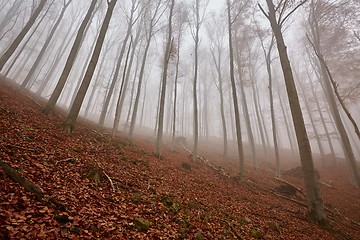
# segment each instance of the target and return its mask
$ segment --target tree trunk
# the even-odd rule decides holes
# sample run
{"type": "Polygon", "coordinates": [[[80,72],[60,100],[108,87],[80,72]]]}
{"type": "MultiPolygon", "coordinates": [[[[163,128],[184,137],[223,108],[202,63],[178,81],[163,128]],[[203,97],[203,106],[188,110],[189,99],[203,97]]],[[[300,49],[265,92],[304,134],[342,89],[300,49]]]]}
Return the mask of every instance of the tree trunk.
{"type": "Polygon", "coordinates": [[[155,153],[156,155],[161,156],[161,149],[163,133],[163,123],[165,104],[166,87],[167,79],[168,66],[170,59],[171,55],[172,37],[172,25],[173,11],[175,3],[175,0],[171,0],[170,11],[168,21],[168,30],[166,46],[164,57],[163,69],[162,78],[161,94],[160,97],[158,121],[157,137],[155,153]]]}
{"type": "Polygon", "coordinates": [[[74,42],[68,57],[62,73],[52,94],[49,100],[46,105],[42,111],[42,113],[46,115],[50,115],[52,112],[58,100],[67,80],[76,58],[79,49],[83,40],[83,38],[86,27],[90,21],[92,17],[92,12],[93,14],[97,1],[98,0],[92,0],[91,4],[87,12],[85,17],[82,22],[80,26],[74,42]]]}
{"type": "Polygon", "coordinates": [[[73,0],[69,0],[66,4],[66,2],[64,2],[64,5],[58,18],[51,30],[47,38],[38,55],[30,70],[29,71],[21,85],[22,88],[26,88],[33,76],[35,72],[39,65],[39,64],[43,57],[53,37],[62,19],[67,8],[71,2],[73,0]]]}
{"type": "Polygon", "coordinates": [[[268,19],[275,36],[280,59],[287,91],[293,120],[298,144],[301,162],[304,175],[304,179],[308,198],[308,209],[311,220],[312,219],[319,224],[323,225],[327,224],[327,220],[323,202],[320,194],[317,177],[312,157],[310,144],[308,138],[302,113],[291,67],[287,52],[287,48],[285,44],[281,30],[281,25],[279,25],[276,15],[275,8],[272,0],[266,0],[269,11],[268,19]]]}
{"type": "Polygon", "coordinates": [[[241,131],[240,122],[240,118],[238,102],[236,89],[234,69],[234,56],[232,40],[232,21],[231,17],[230,0],[227,0],[227,14],[229,41],[229,48],[230,70],[230,78],[232,90],[232,94],[234,107],[235,119],[235,124],[237,141],[237,145],[239,157],[239,178],[242,182],[244,175],[244,155],[243,148],[241,131]]]}
{"type": "Polygon", "coordinates": [[[5,52],[0,59],[0,71],[1,71],[6,63],[10,58],[13,54],[23,39],[33,25],[44,7],[47,0],[41,0],[39,4],[24,27],[14,40],[10,46],[5,52]]]}
{"type": "Polygon", "coordinates": [[[100,31],[93,53],[85,74],[84,78],[74,101],[74,102],[64,123],[63,122],[63,127],[66,132],[71,133],[75,130],[75,124],[82,104],[96,67],[100,54],[105,38],[107,31],[112,15],[115,6],[118,0],[112,0],[109,2],[108,0],[108,6],[104,20],[102,25],[100,31]]]}

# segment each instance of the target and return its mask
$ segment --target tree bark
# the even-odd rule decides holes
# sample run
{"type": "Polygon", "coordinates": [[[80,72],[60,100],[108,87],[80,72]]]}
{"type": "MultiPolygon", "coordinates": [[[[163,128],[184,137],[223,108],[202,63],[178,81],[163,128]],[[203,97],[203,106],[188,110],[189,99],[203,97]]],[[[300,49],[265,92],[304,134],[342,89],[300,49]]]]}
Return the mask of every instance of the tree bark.
{"type": "Polygon", "coordinates": [[[26,88],[27,87],[35,72],[39,65],[39,64],[43,57],[55,33],[62,19],[67,8],[72,1],[73,0],[69,0],[67,3],[65,2],[58,18],[51,30],[49,34],[36,59],[32,66],[21,85],[22,88],[26,88]]]}
{"type": "Polygon", "coordinates": [[[303,172],[306,190],[308,198],[308,210],[310,218],[321,225],[327,224],[327,219],[323,202],[321,198],[318,182],[312,157],[310,144],[308,138],[302,113],[291,67],[287,52],[287,48],[284,41],[281,29],[281,25],[276,16],[275,7],[272,0],[266,0],[269,12],[267,16],[275,36],[278,50],[288,96],[291,112],[293,119],[298,145],[303,172]]]}
{"type": "Polygon", "coordinates": [[[42,111],[42,113],[46,115],[50,115],[52,112],[58,100],[67,80],[76,58],[79,49],[83,40],[83,38],[86,27],[90,21],[92,17],[92,12],[93,14],[97,1],[98,0],[92,0],[91,4],[80,26],[74,42],[68,57],[62,73],[52,94],[49,100],[46,105],[42,111]]]}
{"type": "Polygon", "coordinates": [[[117,0],[108,1],[108,7],[100,31],[91,59],[88,66],[83,80],[75,99],[73,104],[65,121],[63,124],[63,127],[66,132],[71,133],[75,130],[75,124],[82,104],[96,67],[100,54],[105,38],[108,28],[112,15],[114,9],[117,2],[117,0]]]}
{"type": "Polygon", "coordinates": [[[158,122],[157,137],[155,153],[156,155],[161,156],[161,149],[163,133],[163,123],[165,104],[165,99],[166,89],[168,66],[170,59],[171,55],[172,37],[172,25],[173,11],[175,3],[175,0],[171,0],[170,11],[168,21],[168,29],[166,47],[164,57],[163,69],[162,78],[162,82],[160,99],[159,108],[159,116],[158,114],[159,119],[158,122]]]}

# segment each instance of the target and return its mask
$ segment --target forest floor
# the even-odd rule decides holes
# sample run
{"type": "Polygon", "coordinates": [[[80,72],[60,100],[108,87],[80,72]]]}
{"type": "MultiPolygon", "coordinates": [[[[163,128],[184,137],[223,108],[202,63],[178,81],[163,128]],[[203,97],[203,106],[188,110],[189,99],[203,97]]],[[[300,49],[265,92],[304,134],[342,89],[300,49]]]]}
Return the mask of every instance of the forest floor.
{"type": "Polygon", "coordinates": [[[180,148],[172,152],[168,145],[164,145],[161,160],[154,155],[154,143],[147,137],[137,137],[131,144],[123,135],[112,138],[110,134],[92,124],[80,121],[74,134],[67,134],[59,128],[64,118],[58,113],[49,118],[41,114],[43,102],[33,99],[28,93],[20,92],[13,84],[0,80],[0,159],[1,163],[0,174],[0,239],[199,239],[360,239],[360,192],[349,184],[345,166],[341,163],[319,169],[321,183],[320,187],[329,221],[329,227],[321,227],[311,222],[307,215],[305,191],[298,162],[285,164],[283,171],[283,181],[275,179],[272,164],[260,162],[261,169],[255,170],[250,163],[246,164],[245,179],[241,183],[236,176],[237,165],[235,159],[221,162],[221,154],[212,150],[211,146],[205,146],[201,153],[204,158],[194,162],[186,151],[180,148]],[[37,194],[33,187],[29,192],[21,185],[10,179],[3,166],[9,166],[24,179],[40,188],[37,194]]]}

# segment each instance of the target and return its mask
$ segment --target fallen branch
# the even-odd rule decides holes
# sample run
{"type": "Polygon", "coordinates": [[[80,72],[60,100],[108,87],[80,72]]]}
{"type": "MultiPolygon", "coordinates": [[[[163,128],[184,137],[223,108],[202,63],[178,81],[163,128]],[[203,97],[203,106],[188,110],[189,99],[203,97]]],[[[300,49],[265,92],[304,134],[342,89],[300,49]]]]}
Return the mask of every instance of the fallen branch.
{"type": "Polygon", "coordinates": [[[301,202],[291,198],[281,195],[271,190],[270,191],[277,196],[285,199],[295,203],[301,206],[308,208],[309,207],[305,204],[301,202]]]}
{"type": "Polygon", "coordinates": [[[305,193],[298,187],[294,185],[289,182],[286,181],[279,178],[275,178],[276,180],[289,186],[290,186],[295,189],[300,193],[306,198],[307,197],[305,193]]]}
{"type": "Polygon", "coordinates": [[[97,164],[99,168],[100,169],[101,169],[103,173],[107,178],[110,183],[111,187],[112,187],[112,191],[115,192],[115,188],[112,180],[110,177],[104,170],[100,165],[100,164],[95,158],[94,160],[97,164]]]}
{"type": "Polygon", "coordinates": [[[112,191],[115,192],[115,188],[112,180],[109,176],[104,170],[103,172],[105,176],[106,176],[109,181],[112,188],[112,191]]]}
{"type": "Polygon", "coordinates": [[[66,159],[61,160],[57,161],[56,160],[55,166],[59,164],[59,163],[71,161],[76,161],[76,158],[68,158],[66,159]]]}

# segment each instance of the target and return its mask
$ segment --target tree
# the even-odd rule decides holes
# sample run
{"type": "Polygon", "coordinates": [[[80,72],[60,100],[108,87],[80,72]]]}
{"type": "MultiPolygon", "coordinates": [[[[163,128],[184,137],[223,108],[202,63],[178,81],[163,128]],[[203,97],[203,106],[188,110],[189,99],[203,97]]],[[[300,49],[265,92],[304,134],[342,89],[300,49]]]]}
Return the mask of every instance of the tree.
{"type": "Polygon", "coordinates": [[[223,68],[223,62],[225,46],[226,28],[224,28],[221,20],[217,20],[214,15],[212,19],[212,24],[207,25],[207,33],[210,40],[210,53],[216,70],[216,74],[214,74],[215,84],[217,88],[219,93],[220,107],[220,112],[222,125],[223,141],[223,158],[227,160],[228,154],[228,138],[226,122],[224,103],[224,79],[222,70],[223,68]]]}
{"type": "Polygon", "coordinates": [[[152,9],[154,1],[147,3],[147,7],[144,13],[145,15],[143,20],[146,27],[146,44],[139,74],[138,86],[134,105],[133,112],[128,137],[131,141],[135,127],[135,123],[137,115],[138,107],[143,79],[144,79],[145,69],[146,63],[151,42],[155,33],[157,32],[155,28],[164,12],[162,8],[165,4],[160,0],[155,1],[155,7],[156,8],[152,9]]]}
{"type": "Polygon", "coordinates": [[[258,32],[261,43],[261,44],[265,59],[266,64],[266,68],[268,76],[269,88],[269,96],[270,104],[271,120],[272,132],[274,147],[276,166],[276,177],[281,178],[280,160],[278,144],[277,133],[275,114],[274,108],[273,91],[273,80],[271,63],[272,61],[272,50],[275,42],[274,35],[272,34],[270,39],[271,39],[267,49],[265,48],[264,41],[261,36],[258,32]]]}
{"type": "Polygon", "coordinates": [[[192,9],[192,14],[194,15],[193,24],[195,25],[191,27],[191,32],[194,42],[194,66],[193,89],[193,106],[194,124],[193,128],[194,136],[194,144],[193,151],[192,156],[193,154],[193,160],[195,161],[197,157],[198,148],[199,134],[199,127],[198,104],[197,92],[198,72],[199,63],[198,59],[198,55],[200,40],[200,36],[199,34],[202,23],[203,24],[205,17],[205,11],[208,4],[208,0],[203,1],[201,0],[195,0],[195,4],[192,9]],[[203,12],[200,13],[201,8],[203,8],[203,12]]]}
{"type": "MultiPolygon", "coordinates": [[[[239,106],[238,103],[236,87],[235,78],[234,56],[233,43],[232,28],[234,21],[237,18],[233,18],[231,13],[232,7],[233,6],[230,1],[231,0],[227,0],[227,17],[229,49],[230,74],[230,78],[232,91],[232,95],[234,108],[235,120],[236,135],[237,139],[237,145],[239,157],[239,179],[242,180],[244,176],[244,153],[243,149],[241,129],[240,120],[239,106]]],[[[239,12],[234,16],[236,16],[241,13],[242,8],[238,9],[239,12]]]]}
{"type": "Polygon", "coordinates": [[[67,80],[71,70],[73,66],[79,49],[83,40],[84,33],[86,28],[92,17],[92,15],[96,6],[97,0],[92,0],[89,8],[80,26],[75,39],[72,47],[69,54],[61,75],[59,78],[55,88],[51,95],[49,100],[44,108],[43,107],[42,113],[49,116],[52,112],[58,100],[67,80]]]}
{"type": "Polygon", "coordinates": [[[132,28],[139,18],[140,14],[137,16],[135,16],[135,12],[137,11],[139,6],[139,2],[136,0],[132,0],[131,3],[130,15],[127,20],[128,24],[128,25],[125,37],[122,44],[119,52],[117,55],[119,55],[116,66],[114,75],[113,76],[109,89],[107,92],[105,100],[100,116],[99,120],[99,124],[102,128],[104,126],[105,118],[108,111],[109,106],[111,98],[113,94],[115,87],[115,85],[118,79],[120,71],[121,63],[126,49],[127,43],[129,39],[132,32],[132,28]]]}
{"type": "Polygon", "coordinates": [[[268,13],[263,9],[259,3],[259,6],[263,13],[269,21],[270,24],[275,37],[281,65],[283,72],[286,87],[292,116],[294,124],[299,150],[301,163],[303,171],[306,190],[308,198],[308,211],[310,218],[320,225],[325,225],[327,221],[324,205],[320,193],[311,151],[311,148],[307,134],[299,100],[297,92],[289,58],[287,52],[287,48],[283,37],[282,30],[283,24],[291,15],[295,11],[307,1],[302,1],[292,8],[291,2],[287,1],[283,2],[281,0],[276,8],[272,0],[266,0],[268,8],[268,13]]]}
{"type": "Polygon", "coordinates": [[[117,0],[107,0],[108,7],[102,24],[92,56],[87,68],[86,72],[78,92],[77,93],[74,102],[71,107],[68,115],[66,119],[63,124],[63,127],[66,132],[71,133],[75,130],[75,124],[82,104],[96,67],[100,54],[105,38],[108,28],[112,15],[114,9],[117,2],[117,0]]]}
{"type": "Polygon", "coordinates": [[[64,0],[62,9],[58,18],[51,30],[51,31],[47,37],[45,42],[41,49],[41,50],[36,58],[36,59],[32,66],[21,85],[21,87],[25,88],[28,84],[32,78],[36,70],[39,66],[39,64],[43,57],[45,52],[47,49],[64,15],[67,8],[72,1],[73,0],[70,0],[67,2],[64,0]]]}
{"type": "Polygon", "coordinates": [[[46,4],[47,0],[41,0],[39,4],[23,28],[17,36],[13,41],[9,47],[1,57],[0,60],[0,71],[1,71],[6,63],[13,54],[23,39],[35,22],[37,18],[46,4]]]}
{"type": "MultiPolygon", "coordinates": [[[[355,122],[347,111],[341,98],[339,94],[338,90],[323,53],[322,43],[322,36],[320,31],[320,27],[323,27],[327,21],[321,23],[321,19],[331,6],[324,9],[320,1],[316,4],[314,0],[312,0],[309,18],[309,22],[310,32],[307,37],[318,59],[319,63],[319,70],[321,74],[322,78],[322,83],[324,87],[326,96],[328,101],[331,113],[333,117],[342,142],[343,147],[346,159],[349,166],[356,185],[359,190],[360,188],[360,175],[354,154],[351,145],[350,141],[339,112],[334,94],[338,97],[338,99],[342,105],[350,120],[355,128],[355,132],[359,133],[355,122]]],[[[342,30],[341,33],[345,33],[342,30]]]]}
{"type": "Polygon", "coordinates": [[[172,27],[173,15],[173,11],[175,3],[175,0],[171,0],[170,7],[169,11],[170,9],[168,20],[168,28],[166,46],[163,63],[163,68],[161,85],[161,94],[160,99],[159,114],[159,118],[157,132],[157,138],[156,145],[155,154],[160,157],[161,153],[161,149],[163,133],[163,121],[164,117],[165,101],[166,88],[168,67],[171,56],[171,47],[173,44],[173,34],[172,30],[173,26],[172,27]]]}

